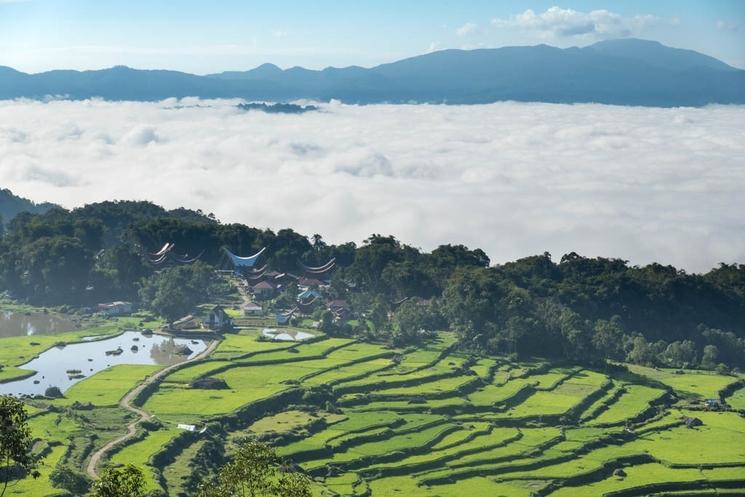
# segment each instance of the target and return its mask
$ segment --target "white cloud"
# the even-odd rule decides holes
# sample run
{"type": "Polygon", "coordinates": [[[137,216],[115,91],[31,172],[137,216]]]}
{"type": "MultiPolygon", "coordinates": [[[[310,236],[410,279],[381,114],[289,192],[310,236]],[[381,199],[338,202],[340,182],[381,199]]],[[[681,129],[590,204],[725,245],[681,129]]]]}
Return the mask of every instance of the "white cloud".
{"type": "Polygon", "coordinates": [[[149,199],[170,207],[187,206],[213,212],[224,221],[277,229],[289,226],[305,234],[322,233],[331,241],[363,240],[372,233],[389,233],[428,250],[444,242],[483,247],[496,263],[547,250],[558,256],[573,250],[588,255],[618,256],[640,264],[656,261],[704,271],[719,262],[745,261],[745,170],[741,165],[745,152],[745,107],[717,106],[699,109],[666,109],[608,106],[501,103],[479,106],[322,105],[324,111],[297,116],[239,112],[226,102],[189,101],[160,103],[54,102],[0,102],[0,185],[35,200],[49,200],[68,206],[107,199],[149,199]]]}
{"type": "Polygon", "coordinates": [[[441,49],[442,48],[440,43],[436,41],[432,41],[426,50],[426,53],[430,53],[441,49]]]}
{"type": "Polygon", "coordinates": [[[642,15],[627,17],[604,9],[585,12],[554,6],[541,13],[537,13],[530,9],[506,19],[493,19],[492,24],[499,28],[516,28],[536,35],[540,38],[549,40],[566,38],[597,39],[617,38],[637,35],[648,27],[659,22],[657,17],[649,15],[642,15]]]}
{"type": "Polygon", "coordinates": [[[733,22],[729,21],[721,20],[722,19],[718,20],[716,24],[717,28],[718,29],[722,31],[731,31],[735,32],[739,31],[739,25],[733,22]]]}
{"type": "Polygon", "coordinates": [[[456,34],[462,37],[471,35],[477,33],[479,28],[477,24],[471,22],[467,22],[461,26],[456,29],[456,34]]]}

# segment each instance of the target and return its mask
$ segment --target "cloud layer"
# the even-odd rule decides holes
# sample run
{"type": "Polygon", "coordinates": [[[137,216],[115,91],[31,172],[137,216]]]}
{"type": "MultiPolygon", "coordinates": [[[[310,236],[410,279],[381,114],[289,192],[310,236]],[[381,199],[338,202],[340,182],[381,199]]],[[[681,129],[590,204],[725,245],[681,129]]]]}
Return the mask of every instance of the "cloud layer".
{"type": "Polygon", "coordinates": [[[231,102],[199,102],[123,103],[58,101],[54,102],[0,102],[0,185],[32,199],[53,201],[69,207],[107,199],[148,199],[169,207],[187,206],[214,213],[224,221],[273,228],[292,227],[305,234],[322,233],[329,241],[360,241],[372,233],[390,234],[428,250],[442,243],[462,243],[485,249],[496,263],[549,250],[557,257],[566,252],[622,257],[638,264],[659,261],[701,272],[720,262],[745,262],[745,107],[662,109],[605,106],[504,103],[479,106],[370,106],[322,105],[322,112],[299,115],[274,115],[236,110],[231,102]]]}
{"type": "Polygon", "coordinates": [[[579,38],[592,40],[625,37],[640,33],[646,28],[659,22],[657,17],[649,15],[640,15],[628,17],[603,9],[586,12],[554,6],[541,13],[537,13],[530,9],[507,19],[492,19],[492,24],[499,28],[517,28],[524,31],[534,33],[544,39],[579,38]]]}

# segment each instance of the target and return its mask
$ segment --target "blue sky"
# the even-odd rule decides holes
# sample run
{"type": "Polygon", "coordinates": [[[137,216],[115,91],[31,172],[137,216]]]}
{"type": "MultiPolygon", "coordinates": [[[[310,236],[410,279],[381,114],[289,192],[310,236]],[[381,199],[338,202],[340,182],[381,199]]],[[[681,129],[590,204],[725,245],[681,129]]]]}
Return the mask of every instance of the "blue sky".
{"type": "Polygon", "coordinates": [[[169,0],[0,0],[0,63],[31,73],[56,68],[93,69],[122,64],[140,68],[167,68],[199,73],[247,69],[268,61],[283,67],[298,65],[314,68],[355,64],[369,66],[438,49],[490,47],[544,43],[559,46],[586,45],[602,39],[630,36],[658,40],[668,45],[701,51],[745,69],[745,0],[667,1],[562,1],[500,2],[481,0],[444,1],[336,0],[305,1],[169,0]]]}

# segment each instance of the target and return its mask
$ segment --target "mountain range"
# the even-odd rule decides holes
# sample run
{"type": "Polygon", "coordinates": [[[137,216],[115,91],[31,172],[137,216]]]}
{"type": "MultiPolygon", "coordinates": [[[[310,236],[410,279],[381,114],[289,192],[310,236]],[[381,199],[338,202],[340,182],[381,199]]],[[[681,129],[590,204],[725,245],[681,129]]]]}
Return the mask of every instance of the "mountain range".
{"type": "Polygon", "coordinates": [[[0,65],[0,99],[59,97],[73,99],[103,98],[109,100],[156,101],[171,97],[232,98],[280,102],[302,99],[325,101],[334,99],[349,103],[431,103],[476,104],[508,100],[565,103],[595,102],[608,104],[654,106],[699,106],[712,103],[727,104],[745,104],[745,70],[734,68],[715,58],[693,51],[668,47],[657,42],[637,39],[620,39],[599,42],[589,46],[563,49],[545,45],[466,50],[441,50],[369,68],[355,66],[314,70],[297,67],[282,69],[269,63],[250,70],[201,75],[165,70],[139,70],[121,66],[100,70],[84,71],[58,70],[29,75],[0,65]]]}

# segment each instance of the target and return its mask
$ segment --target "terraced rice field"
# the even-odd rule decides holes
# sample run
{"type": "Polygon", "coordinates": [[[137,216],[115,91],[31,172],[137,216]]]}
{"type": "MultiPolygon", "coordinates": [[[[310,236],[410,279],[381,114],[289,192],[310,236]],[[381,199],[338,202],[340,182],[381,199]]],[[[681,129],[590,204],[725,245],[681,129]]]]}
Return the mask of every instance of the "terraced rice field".
{"type": "MultiPolygon", "coordinates": [[[[281,456],[295,463],[314,478],[316,497],[351,496],[453,497],[472,494],[509,497],[745,495],[745,423],[742,388],[729,388],[740,378],[693,371],[679,372],[631,366],[632,375],[531,362],[515,363],[500,357],[472,357],[453,350],[454,335],[443,332],[438,340],[416,349],[397,350],[347,339],[322,337],[305,344],[257,341],[257,331],[227,337],[211,358],[172,372],[137,402],[164,425],[111,455],[111,464],[133,462],[145,468],[149,488],[175,496],[190,496],[199,480],[208,476],[214,464],[247,438],[258,438],[274,445],[281,456]],[[722,411],[706,411],[702,400],[723,396],[733,406],[722,411]],[[224,389],[198,389],[191,383],[203,377],[224,380],[224,389]],[[206,426],[204,433],[179,430],[179,422],[206,426]],[[697,417],[703,425],[689,429],[682,420],[697,417]]],[[[60,404],[91,401],[95,411],[116,403],[124,390],[150,371],[125,369],[107,394],[96,393],[117,369],[83,380],[60,404]]],[[[33,425],[39,436],[57,431],[76,432],[76,421],[59,414],[38,412],[33,425]]],[[[54,434],[59,445],[52,448],[46,464],[72,464],[69,457],[62,461],[66,437],[54,434]]],[[[31,484],[35,496],[54,495],[50,485],[31,484]]]]}

